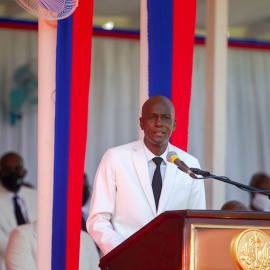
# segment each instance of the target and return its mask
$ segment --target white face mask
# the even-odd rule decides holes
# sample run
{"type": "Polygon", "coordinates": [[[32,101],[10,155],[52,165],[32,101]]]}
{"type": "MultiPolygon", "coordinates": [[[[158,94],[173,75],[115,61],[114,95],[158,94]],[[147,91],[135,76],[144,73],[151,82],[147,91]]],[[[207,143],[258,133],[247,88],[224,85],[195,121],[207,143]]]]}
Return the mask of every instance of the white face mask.
{"type": "Polygon", "coordinates": [[[270,211],[270,201],[268,197],[268,196],[258,193],[257,192],[254,196],[254,198],[252,200],[252,206],[256,209],[260,211],[270,211]]]}

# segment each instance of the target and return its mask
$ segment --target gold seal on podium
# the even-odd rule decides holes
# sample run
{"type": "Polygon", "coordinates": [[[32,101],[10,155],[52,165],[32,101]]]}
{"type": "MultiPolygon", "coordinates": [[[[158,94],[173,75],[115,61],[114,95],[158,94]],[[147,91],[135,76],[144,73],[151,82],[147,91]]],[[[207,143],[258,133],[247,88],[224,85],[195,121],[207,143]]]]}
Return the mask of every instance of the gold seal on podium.
{"type": "Polygon", "coordinates": [[[248,270],[252,269],[255,270],[270,270],[270,240],[269,236],[262,231],[255,229],[250,229],[242,232],[236,236],[232,242],[232,252],[233,258],[239,268],[239,269],[248,270]]]}

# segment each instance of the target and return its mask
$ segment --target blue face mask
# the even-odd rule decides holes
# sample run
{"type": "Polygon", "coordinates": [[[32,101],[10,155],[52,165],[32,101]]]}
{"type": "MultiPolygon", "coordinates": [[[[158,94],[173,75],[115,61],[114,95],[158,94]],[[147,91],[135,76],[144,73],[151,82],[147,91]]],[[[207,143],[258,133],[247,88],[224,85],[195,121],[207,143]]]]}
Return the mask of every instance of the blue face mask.
{"type": "Polygon", "coordinates": [[[23,178],[20,174],[12,172],[13,173],[7,174],[9,175],[3,176],[1,178],[2,184],[6,189],[10,191],[15,192],[20,188],[23,182],[23,178]]]}

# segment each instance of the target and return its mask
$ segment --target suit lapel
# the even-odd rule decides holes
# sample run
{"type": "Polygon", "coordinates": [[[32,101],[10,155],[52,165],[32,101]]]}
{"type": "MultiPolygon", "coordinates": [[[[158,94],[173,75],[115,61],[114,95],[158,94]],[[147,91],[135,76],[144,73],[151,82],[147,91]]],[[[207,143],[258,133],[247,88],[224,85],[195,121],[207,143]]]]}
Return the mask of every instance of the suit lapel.
{"type": "MultiPolygon", "coordinates": [[[[159,214],[165,211],[166,204],[171,194],[175,179],[176,178],[177,168],[173,163],[167,162],[166,167],[165,174],[162,185],[162,189],[160,198],[159,203],[158,211],[157,214],[159,214]]],[[[169,147],[168,151],[172,151],[171,146],[169,143],[169,147]]]]}
{"type": "Polygon", "coordinates": [[[29,192],[23,187],[21,187],[21,198],[23,199],[26,210],[27,217],[29,222],[36,220],[35,215],[32,214],[36,212],[34,211],[36,202],[34,200],[33,202],[32,196],[29,196],[29,192]]]}
{"type": "Polygon", "coordinates": [[[13,228],[18,225],[17,224],[15,218],[14,210],[7,192],[5,191],[4,186],[3,188],[1,184],[0,186],[0,205],[1,211],[3,215],[1,218],[5,219],[11,228],[13,228]]]}
{"type": "Polygon", "coordinates": [[[141,140],[139,141],[138,141],[134,147],[134,151],[135,150],[132,154],[134,165],[136,169],[139,179],[145,195],[154,215],[156,216],[156,208],[153,193],[152,187],[150,183],[148,167],[147,160],[143,146],[143,141],[141,140]]]}

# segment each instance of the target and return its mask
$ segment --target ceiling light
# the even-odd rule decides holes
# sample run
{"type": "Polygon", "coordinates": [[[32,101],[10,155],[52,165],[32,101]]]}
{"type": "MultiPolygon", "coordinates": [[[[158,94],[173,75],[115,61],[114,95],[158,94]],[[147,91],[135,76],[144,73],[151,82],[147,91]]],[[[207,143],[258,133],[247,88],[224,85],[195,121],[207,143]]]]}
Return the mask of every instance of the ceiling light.
{"type": "Polygon", "coordinates": [[[112,30],[114,27],[114,22],[110,21],[108,22],[104,24],[103,24],[102,28],[108,30],[112,30]]]}

